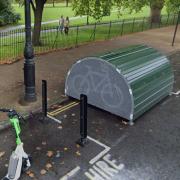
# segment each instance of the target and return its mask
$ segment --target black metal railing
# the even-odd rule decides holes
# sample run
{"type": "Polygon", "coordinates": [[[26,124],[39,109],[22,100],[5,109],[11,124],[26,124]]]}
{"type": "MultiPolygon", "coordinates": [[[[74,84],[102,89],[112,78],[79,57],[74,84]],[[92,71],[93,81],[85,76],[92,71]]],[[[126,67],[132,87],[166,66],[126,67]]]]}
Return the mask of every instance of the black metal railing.
{"type": "MultiPolygon", "coordinates": [[[[162,15],[160,23],[151,23],[150,17],[135,18],[129,19],[125,19],[114,21],[99,23],[92,24],[88,25],[75,26],[71,26],[69,31],[69,35],[67,36],[59,30],[59,26],[42,26],[41,33],[41,45],[35,47],[35,54],[37,54],[52,51],[57,49],[64,48],[77,47],[78,45],[92,41],[110,39],[117,36],[128,34],[136,32],[139,32],[151,29],[164,27],[176,24],[178,16],[177,14],[169,14],[167,15],[162,15]]],[[[4,32],[2,30],[0,33],[0,64],[6,63],[10,63],[19,59],[23,57],[23,52],[25,40],[25,32],[24,27],[20,29],[12,30],[4,32]]]]}

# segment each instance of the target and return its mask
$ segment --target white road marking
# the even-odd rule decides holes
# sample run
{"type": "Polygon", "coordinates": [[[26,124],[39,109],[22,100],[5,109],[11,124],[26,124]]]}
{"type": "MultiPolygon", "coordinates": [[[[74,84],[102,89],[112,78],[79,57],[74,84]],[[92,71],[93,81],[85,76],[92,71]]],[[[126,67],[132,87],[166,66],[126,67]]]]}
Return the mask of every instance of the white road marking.
{"type": "Polygon", "coordinates": [[[67,180],[71,177],[75,175],[80,169],[80,167],[78,166],[72,170],[64,176],[59,179],[62,180],[67,180]]]}
{"type": "Polygon", "coordinates": [[[62,121],[53,117],[49,115],[46,116],[48,117],[56,122],[60,124],[62,124],[62,121]]]}
{"type": "Polygon", "coordinates": [[[100,142],[99,141],[92,138],[88,136],[87,138],[92,141],[101,146],[105,148],[105,149],[92,159],[88,162],[91,164],[93,164],[106,154],[109,150],[110,151],[111,148],[104,144],[100,142]]]}

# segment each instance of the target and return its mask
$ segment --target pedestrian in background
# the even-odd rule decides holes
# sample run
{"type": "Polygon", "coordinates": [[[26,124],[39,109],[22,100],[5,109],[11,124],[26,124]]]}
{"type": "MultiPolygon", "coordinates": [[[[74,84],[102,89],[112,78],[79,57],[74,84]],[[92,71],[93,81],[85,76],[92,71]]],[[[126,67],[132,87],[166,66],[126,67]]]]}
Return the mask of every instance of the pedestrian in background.
{"type": "Polygon", "coordinates": [[[59,28],[61,32],[61,35],[63,33],[64,29],[64,20],[65,22],[63,15],[62,15],[59,21],[59,28]]]}
{"type": "Polygon", "coordinates": [[[64,30],[66,35],[70,34],[69,33],[69,23],[70,25],[69,17],[66,17],[64,24],[64,30]]]}

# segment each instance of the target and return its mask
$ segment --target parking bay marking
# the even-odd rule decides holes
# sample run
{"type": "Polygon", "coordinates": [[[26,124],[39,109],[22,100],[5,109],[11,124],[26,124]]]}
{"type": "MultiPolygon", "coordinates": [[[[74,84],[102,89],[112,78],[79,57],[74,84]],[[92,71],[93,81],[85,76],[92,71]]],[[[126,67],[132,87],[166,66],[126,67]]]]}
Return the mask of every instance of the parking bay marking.
{"type": "Polygon", "coordinates": [[[87,138],[92,141],[101,146],[105,148],[105,149],[92,159],[88,162],[92,165],[93,164],[106,154],[109,150],[110,151],[111,148],[106,145],[102,143],[97,140],[94,139],[89,136],[87,138]]]}
{"type": "Polygon", "coordinates": [[[68,180],[69,178],[74,176],[80,169],[80,167],[78,166],[72,170],[64,176],[59,179],[62,180],[68,180]]]}
{"type": "Polygon", "coordinates": [[[52,116],[48,114],[47,113],[47,117],[51,119],[60,124],[62,124],[62,121],[58,119],[57,119],[52,116]]]}
{"type": "MultiPolygon", "coordinates": [[[[125,165],[121,164],[118,166],[112,164],[116,161],[115,160],[111,161],[113,162],[107,161],[106,156],[110,157],[112,155],[108,154],[107,154],[111,149],[111,148],[95,139],[89,136],[87,138],[91,141],[95,142],[97,144],[105,149],[88,162],[92,165],[94,166],[88,170],[90,171],[85,172],[84,176],[85,175],[88,179],[94,179],[93,176],[97,176],[101,179],[108,179],[113,176],[112,172],[117,173],[119,172],[116,170],[120,170],[124,168],[124,166],[125,165]],[[109,170],[109,174],[107,173],[108,171],[105,171],[104,173],[104,168],[107,170],[109,170]],[[102,157],[104,161],[99,161],[102,157]],[[111,167],[108,166],[108,162],[111,166],[111,167]],[[92,164],[97,163],[94,165],[92,164]]],[[[61,123],[61,121],[53,117],[60,113],[65,111],[79,104],[78,102],[73,102],[56,110],[50,113],[48,113],[48,117],[54,120],[55,122],[60,123],[61,123]]],[[[81,168],[78,166],[72,170],[60,179],[61,180],[67,180],[75,175],[81,168]]]]}

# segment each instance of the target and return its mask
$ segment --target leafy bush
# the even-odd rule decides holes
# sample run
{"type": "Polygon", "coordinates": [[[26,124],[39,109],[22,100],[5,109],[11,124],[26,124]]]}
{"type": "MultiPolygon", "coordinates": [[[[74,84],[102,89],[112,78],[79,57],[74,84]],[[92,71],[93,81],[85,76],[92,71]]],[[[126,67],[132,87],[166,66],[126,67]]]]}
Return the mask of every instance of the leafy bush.
{"type": "Polygon", "coordinates": [[[10,0],[0,0],[0,26],[7,25],[5,24],[10,24],[17,23],[20,19],[21,18],[19,14],[13,12],[13,10],[11,6],[10,0]]]}
{"type": "Polygon", "coordinates": [[[12,24],[19,23],[17,22],[21,19],[20,14],[18,14],[8,10],[5,10],[2,14],[1,12],[0,19],[0,26],[6,25],[8,24],[12,24]]]}

